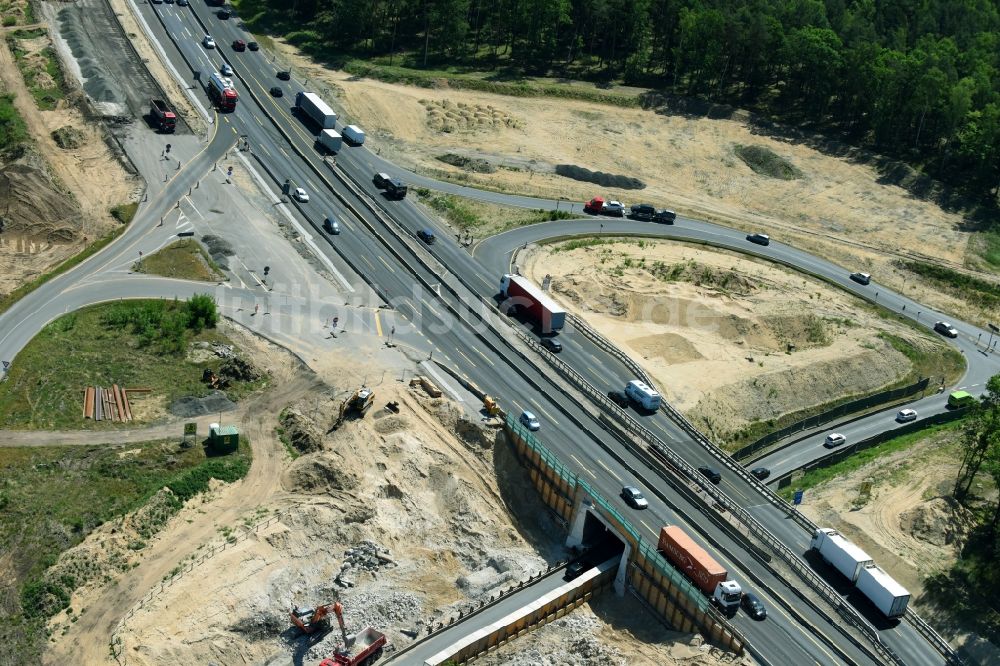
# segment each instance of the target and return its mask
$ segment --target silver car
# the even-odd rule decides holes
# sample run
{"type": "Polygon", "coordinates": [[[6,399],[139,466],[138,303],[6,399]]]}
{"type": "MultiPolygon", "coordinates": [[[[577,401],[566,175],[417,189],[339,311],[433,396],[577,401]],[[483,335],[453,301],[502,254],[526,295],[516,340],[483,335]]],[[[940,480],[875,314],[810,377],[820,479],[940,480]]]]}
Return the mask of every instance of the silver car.
{"type": "Polygon", "coordinates": [[[640,510],[648,508],[648,502],[639,489],[633,486],[624,486],[620,494],[625,502],[634,508],[640,510]]]}
{"type": "Polygon", "coordinates": [[[531,431],[536,431],[540,429],[540,423],[537,417],[531,411],[524,411],[520,416],[520,423],[531,431]]]}

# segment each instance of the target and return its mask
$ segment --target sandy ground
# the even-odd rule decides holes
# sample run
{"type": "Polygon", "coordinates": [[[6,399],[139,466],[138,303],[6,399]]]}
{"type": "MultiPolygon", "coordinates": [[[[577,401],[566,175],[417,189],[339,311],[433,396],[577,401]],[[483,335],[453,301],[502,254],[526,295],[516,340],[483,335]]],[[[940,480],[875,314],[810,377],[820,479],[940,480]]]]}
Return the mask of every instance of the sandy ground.
{"type": "MultiPolygon", "coordinates": [[[[129,664],[313,662],[330,655],[338,632],[312,642],[289,629],[288,608],[342,600],[351,632],[372,624],[384,630],[398,647],[411,640],[404,633],[421,627],[565,557],[559,528],[542,505],[508,446],[458,406],[391,379],[377,385],[375,406],[363,420],[351,420],[330,432],[337,406],[355,385],[351,382],[362,361],[326,353],[315,374],[287,353],[249,334],[229,333],[272,377],[271,388],[223,420],[236,422],[251,441],[255,461],[246,480],[219,485],[191,502],[152,538],[141,538],[142,525],[157,513],[164,498],[119,521],[103,526],[77,547],[63,554],[53,571],[86,572],[86,581],[70,600],[73,613],[61,613],[49,623],[53,638],[44,663],[108,663],[109,632],[130,609],[135,609],[118,634],[129,664]],[[199,557],[252,524],[275,515],[281,519],[202,562],[199,557]],[[169,586],[159,584],[180,566],[192,569],[169,586]],[[304,453],[293,460],[277,433],[279,422],[289,445],[304,453]],[[389,399],[399,402],[399,415],[382,408],[389,399]],[[152,590],[152,600],[138,604],[152,590]]],[[[583,626],[594,635],[586,639],[587,654],[571,651],[574,664],[641,663],[730,663],[728,658],[701,645],[699,637],[667,632],[630,598],[599,602],[546,633],[545,642],[524,644],[525,654],[562,655],[580,641],[577,632],[583,626]]]]}
{"type": "Polygon", "coordinates": [[[909,361],[876,335],[883,330],[913,340],[912,330],[874,316],[841,291],[821,282],[732,253],[713,251],[679,243],[627,241],[559,251],[565,244],[534,248],[522,263],[522,272],[540,284],[546,274],[553,276],[551,292],[644,366],[669,401],[722,441],[748,423],[824,403],[844,395],[875,391],[909,374],[909,361]]]}
{"type": "Polygon", "coordinates": [[[985,320],[990,314],[928,288],[917,279],[898,270],[890,262],[902,256],[916,256],[961,268],[966,258],[970,234],[961,227],[963,217],[913,196],[900,187],[881,184],[875,169],[754,132],[739,114],[732,120],[677,116],[564,99],[518,98],[446,88],[428,89],[379,82],[323,69],[279,42],[280,57],[294,64],[318,91],[345,111],[346,119],[367,129],[369,147],[402,165],[428,175],[458,179],[465,183],[522,194],[563,198],[580,203],[597,194],[630,203],[649,202],[677,210],[680,214],[771,234],[775,238],[829,257],[846,267],[872,273],[879,281],[969,320],[985,320]],[[736,145],[761,145],[787,159],[804,174],[801,179],[785,181],[757,175],[732,152],[736,145]],[[554,175],[557,163],[639,178],[647,187],[641,190],[616,191],[554,175]],[[501,168],[491,174],[468,173],[435,159],[446,152],[486,159],[501,168]]]}
{"type": "Polygon", "coordinates": [[[109,208],[133,200],[141,186],[141,182],[129,175],[104,141],[102,128],[87,121],[75,107],[64,104],[55,110],[40,111],[25,85],[5,40],[0,46],[0,78],[6,91],[15,95],[15,106],[27,125],[29,133],[57,187],[64,191],[53,196],[63,196],[79,205],[78,219],[66,219],[61,222],[76,240],[66,242],[49,242],[40,236],[40,230],[27,230],[21,233],[0,233],[0,262],[5,268],[0,274],[0,293],[8,292],[81,250],[87,243],[101,236],[118,224],[110,215],[109,208]],[[75,128],[84,133],[81,147],[68,150],[61,149],[51,137],[51,131],[67,126],[75,128]],[[94,174],[101,174],[101,178],[94,178],[94,174]]]}

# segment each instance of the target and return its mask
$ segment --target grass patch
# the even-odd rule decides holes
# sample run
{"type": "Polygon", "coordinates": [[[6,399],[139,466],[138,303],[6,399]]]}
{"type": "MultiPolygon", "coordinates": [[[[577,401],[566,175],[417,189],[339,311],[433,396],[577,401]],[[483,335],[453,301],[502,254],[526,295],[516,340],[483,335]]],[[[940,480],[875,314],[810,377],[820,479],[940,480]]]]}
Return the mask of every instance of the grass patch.
{"type": "MultiPolygon", "coordinates": [[[[897,260],[893,262],[899,267],[916,274],[928,280],[935,286],[984,310],[995,310],[1000,309],[1000,283],[995,282],[962,273],[946,267],[921,261],[911,260],[897,260]]],[[[995,259],[1000,262],[1000,236],[994,236],[996,245],[994,245],[995,259]]]]}
{"type": "Polygon", "coordinates": [[[865,450],[859,452],[833,465],[808,471],[790,486],[778,491],[778,494],[790,502],[796,490],[807,490],[828,481],[851,473],[882,456],[905,450],[938,433],[955,431],[960,434],[967,418],[963,417],[955,421],[931,426],[924,429],[897,437],[865,450]]]}
{"type": "Polygon", "coordinates": [[[1000,229],[983,234],[984,247],[983,252],[983,257],[987,263],[994,269],[1000,270],[1000,229]]]}
{"type": "MultiPolygon", "coordinates": [[[[98,422],[82,419],[83,390],[87,386],[139,386],[153,388],[153,396],[165,398],[168,403],[182,396],[204,396],[211,390],[201,380],[204,367],[218,372],[224,361],[218,358],[197,362],[189,360],[184,353],[194,341],[232,343],[208,324],[210,315],[188,302],[166,301],[127,301],[93,306],[64,316],[47,325],[19,354],[9,371],[8,380],[0,385],[0,427],[31,429],[109,429],[127,425],[103,421],[98,422]]],[[[233,381],[226,393],[235,400],[266,383],[266,377],[254,382],[233,381]]]]}
{"type": "MultiPolygon", "coordinates": [[[[561,83],[553,79],[522,77],[510,80],[500,80],[491,72],[460,72],[452,70],[415,69],[397,65],[389,65],[376,62],[350,59],[341,68],[349,73],[390,83],[397,83],[426,88],[440,88],[443,82],[448,88],[468,90],[519,97],[548,97],[579,100],[627,108],[639,108],[642,102],[639,95],[614,92],[600,89],[592,84],[583,84],[576,82],[561,83]]],[[[310,51],[303,42],[306,51],[310,51]]]]}
{"type": "Polygon", "coordinates": [[[445,220],[463,233],[470,233],[478,240],[517,227],[575,217],[567,211],[530,210],[522,208],[483,202],[454,195],[446,194],[420,187],[412,189],[419,201],[439,213],[445,220]]]}
{"type": "Polygon", "coordinates": [[[141,263],[137,267],[137,272],[173,278],[217,282],[225,277],[198,242],[192,239],[182,239],[162,249],[149,257],[144,257],[141,263]]]}
{"type": "Polygon", "coordinates": [[[964,372],[966,363],[965,357],[958,350],[936,341],[932,349],[926,349],[912,343],[905,339],[884,331],[879,333],[878,337],[890,344],[893,348],[906,356],[913,366],[911,372],[904,383],[909,383],[923,377],[930,377],[933,383],[939,378],[943,378],[946,385],[958,380],[964,372]]]}
{"type": "Polygon", "coordinates": [[[22,298],[55,277],[73,268],[101,250],[108,245],[124,232],[126,227],[122,226],[115,229],[85,248],[79,253],[69,258],[50,271],[19,287],[10,293],[0,297],[0,313],[5,311],[22,298]]]}
{"type": "Polygon", "coordinates": [[[789,180],[800,178],[802,174],[795,166],[769,149],[762,146],[752,146],[736,145],[733,152],[756,173],[778,179],[789,180]]]}
{"type": "Polygon", "coordinates": [[[131,203],[120,204],[110,208],[110,214],[121,223],[127,225],[132,221],[139,207],[139,202],[133,202],[131,203]]]}
{"type": "Polygon", "coordinates": [[[27,51],[22,42],[48,36],[44,29],[34,29],[32,30],[18,30],[9,34],[8,41],[21,74],[39,109],[48,110],[55,109],[61,99],[62,101],[68,92],[61,67],[54,48],[50,45],[33,52],[27,51]]]}
{"type": "Polygon", "coordinates": [[[4,153],[10,152],[17,147],[29,142],[29,136],[25,122],[19,114],[13,104],[14,96],[10,94],[1,94],[0,99],[0,150],[4,153]]]}
{"type": "MultiPolygon", "coordinates": [[[[116,446],[0,448],[0,541],[5,557],[3,569],[5,583],[11,590],[0,613],[0,640],[8,654],[17,655],[17,663],[41,663],[39,656],[46,640],[45,619],[67,605],[74,588],[108,572],[68,561],[49,571],[62,553],[83,541],[95,528],[144,506],[156,509],[140,512],[142,519],[135,527],[145,534],[127,543],[127,550],[142,550],[146,542],[181,505],[181,501],[207,489],[209,476],[232,482],[245,476],[250,464],[250,449],[244,443],[238,453],[224,458],[208,458],[199,446],[183,449],[175,440],[116,446]],[[174,490],[174,496],[158,495],[156,501],[148,503],[164,485],[174,490]]],[[[119,564],[123,569],[129,565],[122,559],[119,564]]]]}
{"type": "Polygon", "coordinates": [[[621,241],[621,239],[601,238],[577,238],[553,245],[552,252],[566,252],[578,249],[614,244],[621,241]]]}

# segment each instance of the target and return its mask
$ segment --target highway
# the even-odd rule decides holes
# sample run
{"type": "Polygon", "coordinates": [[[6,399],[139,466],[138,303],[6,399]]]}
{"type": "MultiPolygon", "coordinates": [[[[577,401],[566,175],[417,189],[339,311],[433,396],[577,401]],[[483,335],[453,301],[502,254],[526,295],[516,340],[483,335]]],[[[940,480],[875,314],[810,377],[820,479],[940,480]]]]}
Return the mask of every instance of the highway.
{"type": "MultiPolygon", "coordinates": [[[[289,112],[298,85],[278,82],[263,53],[230,51],[232,39],[248,39],[236,20],[218,21],[204,6],[143,5],[140,9],[179,71],[214,71],[224,58],[234,66],[241,96],[237,112],[220,117],[215,140],[143,209],[126,235],[98,257],[129,257],[153,220],[162,215],[225,153],[237,136],[246,136],[274,191],[286,178],[310,191],[311,202],[295,205],[309,226],[317,248],[332,264],[345,265],[360,275],[390,308],[382,324],[401,336],[424,339],[434,358],[462,372],[469,380],[502,397],[503,405],[515,413],[531,408],[543,419],[542,439],[561,459],[635,520],[644,537],[655,541],[660,524],[680,524],[723,561],[746,588],[759,591],[772,614],[765,623],[754,622],[739,613],[734,621],[756,651],[776,663],[875,663],[818,611],[798,601],[797,580],[787,581],[758,562],[739,537],[717,525],[706,525],[702,506],[671,490],[643,463],[602,435],[595,406],[575,399],[539,358],[526,350],[506,328],[509,321],[479,304],[495,294],[498,279],[515,247],[568,233],[605,233],[666,235],[751,252],[823,277],[874,300],[878,285],[857,289],[843,268],[774,242],[769,248],[748,246],[739,232],[680,218],[674,227],[604,219],[544,224],[515,230],[481,243],[472,254],[460,248],[441,227],[437,244],[426,248],[414,236],[417,229],[434,225],[410,202],[386,202],[369,183],[376,159],[365,148],[341,150],[335,170],[314,150],[314,133],[289,112]],[[627,482],[648,489],[651,508],[639,516],[614,498],[627,482]],[[322,219],[331,213],[339,217],[344,233],[334,238],[321,231],[322,219]],[[207,51],[199,44],[204,31],[196,18],[209,26],[219,48],[207,51]],[[286,96],[276,100],[267,93],[272,85],[282,85],[286,96]],[[374,213],[371,208],[387,211],[392,218],[374,213]]],[[[89,302],[142,295],[148,283],[151,292],[172,288],[156,279],[100,281],[100,289],[76,290],[66,287],[104,267],[92,259],[26,297],[0,318],[0,355],[11,359],[48,320],[89,302]]],[[[627,367],[569,329],[563,333],[563,358],[599,388],[618,388],[631,378],[627,367]]],[[[760,497],[758,485],[727,474],[722,487],[739,504],[749,510],[791,549],[804,554],[809,536],[760,497]]],[[[945,661],[907,623],[881,629],[882,638],[909,664],[940,664],[945,661]]],[[[694,465],[710,461],[709,453],[662,413],[641,421],[694,465]]],[[[922,322],[945,317],[918,310],[918,305],[882,289],[878,302],[895,309],[921,312],[922,322]]],[[[971,365],[965,381],[983,383],[997,365],[995,354],[971,365]]],[[[975,328],[953,321],[962,333],[957,342],[969,358],[975,352],[975,328]]]]}

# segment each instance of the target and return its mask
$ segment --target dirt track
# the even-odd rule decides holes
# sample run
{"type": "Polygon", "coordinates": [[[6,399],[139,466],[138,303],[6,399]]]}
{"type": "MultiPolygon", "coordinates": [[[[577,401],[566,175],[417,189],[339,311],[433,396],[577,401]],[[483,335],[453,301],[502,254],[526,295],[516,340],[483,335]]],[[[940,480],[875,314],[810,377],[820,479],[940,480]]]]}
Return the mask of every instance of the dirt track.
{"type": "Polygon", "coordinates": [[[72,607],[87,609],[50,648],[43,657],[46,664],[96,664],[109,662],[108,641],[121,616],[163,579],[182,560],[200,546],[218,537],[219,526],[233,526],[250,511],[279,494],[282,463],[287,457],[283,444],[275,437],[274,428],[281,407],[310,393],[318,383],[313,373],[287,360],[278,370],[273,369],[275,389],[248,401],[243,433],[249,438],[253,452],[253,463],[247,478],[222,489],[206,504],[185,507],[147,547],[142,561],[124,580],[100,589],[94,594],[73,595],[72,607]]]}

